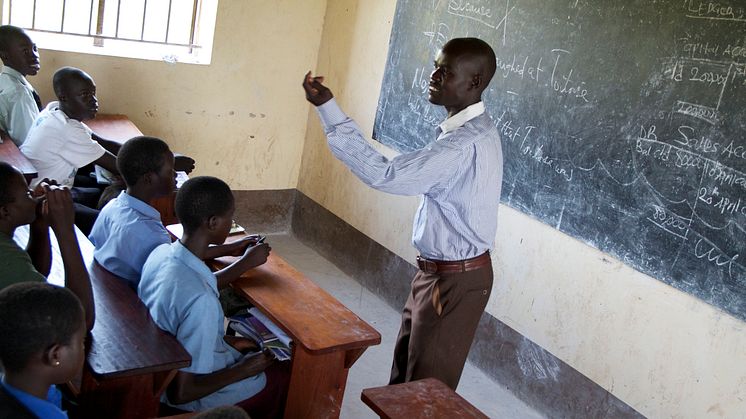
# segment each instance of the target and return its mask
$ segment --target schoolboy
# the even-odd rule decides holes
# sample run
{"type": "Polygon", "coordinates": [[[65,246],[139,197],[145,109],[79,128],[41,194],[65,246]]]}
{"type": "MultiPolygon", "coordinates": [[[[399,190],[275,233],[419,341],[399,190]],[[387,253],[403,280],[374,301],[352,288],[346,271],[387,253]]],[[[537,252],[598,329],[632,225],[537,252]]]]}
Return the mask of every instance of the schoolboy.
{"type": "MultiPolygon", "coordinates": [[[[92,131],[81,121],[95,117],[98,107],[96,96],[96,87],[89,75],[78,69],[66,67],[55,72],[53,79],[54,91],[59,101],[52,102],[44,109],[36,120],[20,150],[31,162],[37,170],[39,178],[46,178],[57,181],[61,185],[72,187],[78,168],[94,163],[118,175],[114,155],[91,138],[92,131]]],[[[100,190],[94,187],[75,187],[72,191],[75,203],[76,223],[84,233],[88,234],[98,214],[97,207],[100,190]]],[[[32,181],[31,186],[34,187],[38,181],[32,181]]]]}
{"type": "Polygon", "coordinates": [[[36,46],[23,29],[9,25],[0,26],[0,58],[3,62],[4,66],[0,75],[0,128],[7,133],[16,145],[20,146],[26,138],[31,126],[41,110],[41,100],[31,84],[27,81],[26,76],[35,76],[40,69],[39,54],[36,46]]]}
{"type": "Polygon", "coordinates": [[[92,131],[81,121],[94,118],[98,109],[98,102],[96,96],[96,85],[88,74],[76,68],[63,67],[53,75],[53,87],[58,100],[50,102],[35,121],[26,140],[19,150],[32,162],[40,178],[48,178],[56,181],[61,185],[72,187],[77,168],[94,163],[114,173],[118,173],[114,154],[108,151],[91,137],[92,131]]]}
{"type": "MultiPolygon", "coordinates": [[[[216,178],[204,176],[191,179],[180,188],[175,201],[176,213],[184,228],[183,238],[173,243],[161,245],[152,252],[145,264],[137,293],[147,307],[154,321],[159,327],[175,336],[192,357],[192,366],[179,370],[166,392],[164,401],[180,409],[198,411],[218,406],[233,404],[265,396],[263,390],[273,389],[263,371],[273,363],[271,356],[264,353],[243,356],[240,351],[257,348],[250,339],[232,337],[227,339],[224,334],[224,321],[218,298],[217,280],[203,260],[210,244],[222,244],[230,230],[234,208],[234,200],[228,185],[216,178]]],[[[242,273],[265,262],[270,250],[267,244],[258,244],[247,249],[243,256],[227,268],[236,278],[242,273]]],[[[278,399],[271,401],[279,405],[278,399]]]]}
{"type": "Polygon", "coordinates": [[[65,284],[81,301],[85,309],[87,326],[92,329],[94,318],[93,296],[89,277],[80,250],[73,223],[74,215],[72,200],[69,189],[42,182],[33,191],[29,189],[23,174],[12,166],[4,162],[0,162],[0,288],[4,288],[14,283],[26,281],[44,282],[51,269],[51,249],[49,231],[50,226],[57,238],[65,272],[65,284]],[[21,249],[13,239],[16,228],[29,224],[29,241],[26,249],[21,249]]]}
{"type": "Polygon", "coordinates": [[[0,361],[6,370],[0,388],[0,417],[23,419],[27,418],[66,419],[67,415],[61,408],[61,394],[54,385],[67,382],[80,373],[85,358],[84,343],[86,332],[83,307],[74,294],[66,289],[43,283],[25,282],[12,285],[0,291],[0,352],[0,361]]]}
{"type": "MultiPolygon", "coordinates": [[[[152,250],[162,244],[172,243],[170,237],[161,220],[159,212],[148,203],[155,199],[172,194],[175,189],[174,155],[164,141],[153,137],[141,136],[129,140],[120,148],[116,161],[117,167],[126,185],[126,190],[122,192],[102,209],[91,231],[89,238],[96,248],[93,256],[99,264],[112,273],[126,280],[133,289],[137,288],[144,263],[152,250]]],[[[253,241],[244,240],[226,245],[211,247],[208,253],[208,259],[241,252],[253,241]]]]}

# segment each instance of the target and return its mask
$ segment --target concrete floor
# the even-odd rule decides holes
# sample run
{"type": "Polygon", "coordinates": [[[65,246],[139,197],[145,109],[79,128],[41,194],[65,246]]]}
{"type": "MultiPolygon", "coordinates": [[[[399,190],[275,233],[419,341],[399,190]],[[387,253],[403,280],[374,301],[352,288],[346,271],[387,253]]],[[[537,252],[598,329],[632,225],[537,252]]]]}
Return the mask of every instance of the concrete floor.
{"type": "MultiPolygon", "coordinates": [[[[381,344],[367,349],[350,370],[341,415],[342,419],[378,418],[360,399],[361,389],[385,385],[388,381],[395,338],[398,332],[400,317],[399,311],[391,307],[310,248],[304,245],[291,235],[271,235],[267,240],[273,251],[324,289],[380,332],[382,336],[381,344]]],[[[459,394],[491,418],[542,418],[542,416],[527,406],[506,389],[493,381],[468,362],[457,390],[459,394]]]]}

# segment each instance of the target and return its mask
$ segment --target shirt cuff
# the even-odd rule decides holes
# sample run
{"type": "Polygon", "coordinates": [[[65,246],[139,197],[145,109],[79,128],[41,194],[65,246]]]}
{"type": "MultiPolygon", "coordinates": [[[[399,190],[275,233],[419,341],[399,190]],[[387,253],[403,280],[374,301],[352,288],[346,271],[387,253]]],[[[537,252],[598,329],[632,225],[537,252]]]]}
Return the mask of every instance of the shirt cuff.
{"type": "Polygon", "coordinates": [[[326,132],[328,132],[333,127],[345,121],[348,117],[341,109],[334,98],[315,108],[317,112],[326,132]]]}

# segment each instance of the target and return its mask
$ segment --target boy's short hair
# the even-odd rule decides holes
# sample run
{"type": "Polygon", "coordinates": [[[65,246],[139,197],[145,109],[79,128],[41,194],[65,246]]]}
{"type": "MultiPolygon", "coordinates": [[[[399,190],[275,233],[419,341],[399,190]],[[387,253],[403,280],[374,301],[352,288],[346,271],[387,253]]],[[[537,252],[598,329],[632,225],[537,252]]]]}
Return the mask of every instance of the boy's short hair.
{"type": "Polygon", "coordinates": [[[68,289],[41,282],[23,282],[8,286],[0,291],[0,352],[0,361],[7,371],[18,372],[24,369],[33,355],[45,350],[55,344],[69,344],[75,332],[81,327],[84,316],[84,310],[78,298],[68,289]]]}
{"type": "Polygon", "coordinates": [[[129,186],[135,185],[141,177],[148,173],[160,171],[165,162],[165,154],[170,151],[169,146],[162,140],[154,137],[144,136],[140,136],[131,139],[124,143],[117,155],[116,162],[117,167],[125,182],[129,186]]]}
{"type": "Polygon", "coordinates": [[[65,89],[68,83],[72,80],[83,80],[87,78],[92,79],[92,77],[82,70],[74,67],[67,66],[59,69],[53,74],[53,89],[58,99],[65,94],[65,89]]]}
{"type": "Polygon", "coordinates": [[[25,31],[22,28],[10,25],[2,25],[0,28],[0,51],[7,51],[11,44],[13,42],[21,36],[26,35],[25,31]]]}
{"type": "Polygon", "coordinates": [[[14,198],[12,195],[11,186],[12,181],[18,172],[16,168],[6,162],[0,162],[0,206],[13,202],[14,198]]]}
{"type": "Polygon", "coordinates": [[[175,202],[175,213],[186,231],[194,231],[211,217],[227,214],[234,204],[234,198],[228,185],[223,181],[217,178],[209,176],[200,176],[187,180],[178,191],[175,202]]]}

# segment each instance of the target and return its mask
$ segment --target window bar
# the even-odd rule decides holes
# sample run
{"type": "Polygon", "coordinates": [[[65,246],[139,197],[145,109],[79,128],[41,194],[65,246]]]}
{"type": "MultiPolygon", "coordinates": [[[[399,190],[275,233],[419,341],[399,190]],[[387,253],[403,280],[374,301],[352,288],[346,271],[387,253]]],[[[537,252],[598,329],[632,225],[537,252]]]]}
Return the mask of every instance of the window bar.
{"type": "Polygon", "coordinates": [[[119,24],[121,9],[121,0],[118,0],[116,19],[115,34],[114,38],[119,38],[118,33],[119,28],[119,24]]]}
{"type": "Polygon", "coordinates": [[[198,8],[198,0],[193,0],[193,7],[191,23],[190,31],[189,46],[189,54],[193,53],[194,40],[195,36],[195,30],[196,20],[198,8]]]}
{"type": "MultiPolygon", "coordinates": [[[[95,38],[99,38],[113,40],[125,40],[129,42],[148,44],[168,45],[188,48],[191,46],[186,43],[175,43],[171,42],[167,43],[162,41],[156,41],[142,40],[126,38],[116,38],[113,36],[100,35],[102,36],[95,36],[95,38]]],[[[57,34],[63,34],[72,36],[85,37],[89,36],[85,34],[71,33],[64,33],[57,30],[34,29],[34,31],[39,32],[57,34]]],[[[195,49],[203,48],[199,45],[190,45],[195,49]]]]}
{"type": "Polygon", "coordinates": [[[11,24],[12,26],[12,10],[13,0],[9,0],[9,5],[8,20],[8,24],[11,24]]]}
{"type": "Polygon", "coordinates": [[[63,32],[64,32],[64,23],[66,7],[66,0],[63,0],[62,5],[62,9],[60,27],[60,31],[63,32]]]}
{"type": "Polygon", "coordinates": [[[169,4],[167,17],[166,32],[165,42],[168,43],[169,32],[170,28],[171,13],[172,5],[172,0],[169,0],[169,4]]]}
{"type": "Polygon", "coordinates": [[[93,14],[93,10],[94,2],[96,0],[91,0],[90,9],[89,19],[88,34],[90,37],[92,29],[93,14]]]}
{"type": "Polygon", "coordinates": [[[106,0],[99,0],[98,3],[97,17],[96,26],[96,35],[99,36],[94,37],[94,46],[103,47],[104,43],[104,38],[99,35],[103,34],[104,16],[106,0]]]}
{"type": "Polygon", "coordinates": [[[36,0],[33,1],[32,20],[32,29],[35,29],[36,8],[37,3],[36,0]]]}
{"type": "Polygon", "coordinates": [[[144,40],[144,31],[145,27],[147,10],[148,0],[144,0],[144,5],[143,10],[142,21],[141,32],[140,41],[144,40]]]}

